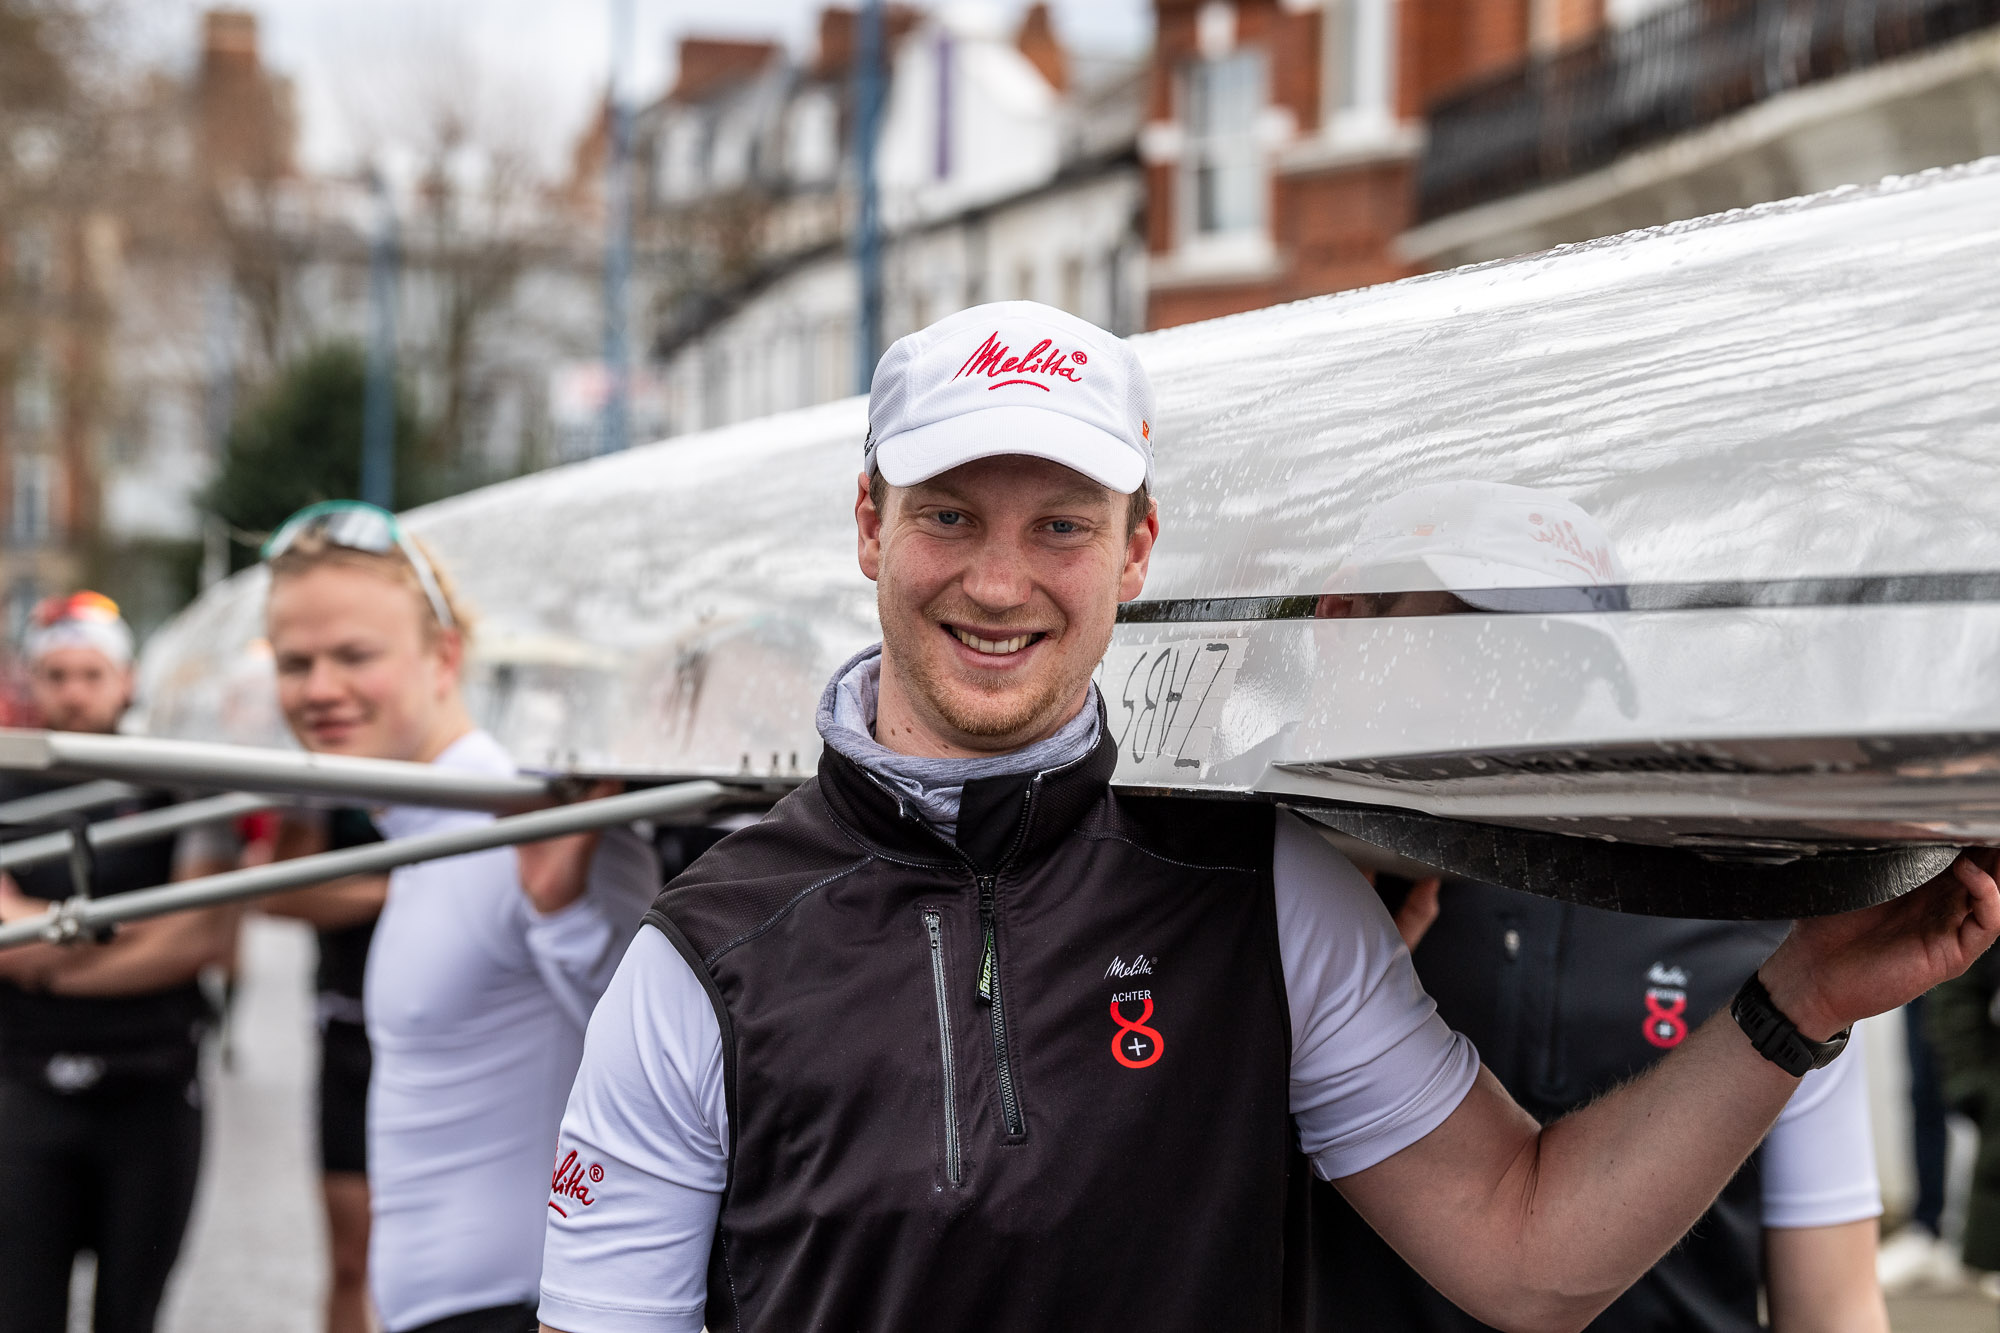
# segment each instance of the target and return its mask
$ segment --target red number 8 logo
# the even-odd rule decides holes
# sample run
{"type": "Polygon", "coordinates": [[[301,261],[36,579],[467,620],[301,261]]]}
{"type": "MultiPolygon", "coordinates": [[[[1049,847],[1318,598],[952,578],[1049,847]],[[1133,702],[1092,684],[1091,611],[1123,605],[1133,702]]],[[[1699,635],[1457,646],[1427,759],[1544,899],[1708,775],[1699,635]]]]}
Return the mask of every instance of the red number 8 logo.
{"type": "Polygon", "coordinates": [[[1684,992],[1648,988],[1643,999],[1648,1012],[1642,1026],[1643,1035],[1648,1042],[1658,1048],[1669,1049],[1679,1044],[1689,1034],[1684,1014],[1688,1000],[1684,992]]]}
{"type": "Polygon", "coordinates": [[[1134,1069],[1145,1068],[1157,1062],[1163,1053],[1164,1041],[1160,1033],[1147,1025],[1153,1014],[1154,1001],[1148,996],[1142,1000],[1143,1010],[1136,1021],[1129,1021],[1121,1014],[1119,1001],[1110,1002],[1110,1014],[1119,1029],[1111,1041],[1112,1055],[1122,1066],[1134,1069]]]}

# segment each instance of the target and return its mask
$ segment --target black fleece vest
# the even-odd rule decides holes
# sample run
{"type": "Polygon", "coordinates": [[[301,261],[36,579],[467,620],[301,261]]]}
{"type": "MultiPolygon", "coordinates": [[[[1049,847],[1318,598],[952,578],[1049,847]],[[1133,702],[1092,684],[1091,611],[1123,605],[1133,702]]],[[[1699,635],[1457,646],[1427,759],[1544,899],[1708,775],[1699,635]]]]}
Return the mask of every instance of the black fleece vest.
{"type": "MultiPolygon", "coordinates": [[[[1457,884],[1445,888],[1438,920],[1414,952],[1418,972],[1446,1021],[1473,1040],[1484,1061],[1519,1103],[1546,1123],[1643,1072],[1723,1006],[1786,933],[1785,923],[1741,923],[1641,917],[1567,904],[1489,885],[1457,884]]],[[[1596,1333],[1755,1333],[1762,1271],[1761,1176],[1755,1154],[1686,1238],[1589,1326],[1596,1333]]],[[[1467,1333],[1487,1327],[1447,1302],[1370,1230],[1328,1187],[1315,1199],[1331,1237],[1320,1256],[1320,1281],[1342,1294],[1341,1315],[1316,1327],[1415,1333],[1467,1333]]]]}
{"type": "Polygon", "coordinates": [[[1264,805],[1134,798],[1107,788],[1116,753],[1108,744],[1061,770],[967,785],[955,849],[906,812],[883,787],[835,752],[764,821],[719,843],[664,892],[648,920],[671,938],[709,989],[721,1023],[730,1127],[730,1165],[709,1276],[708,1327],[743,1332],[1138,1329],[1199,1333],[1280,1325],[1288,1175],[1297,1159],[1288,1109],[1289,1030],[1271,884],[1272,810],[1264,805]]]}

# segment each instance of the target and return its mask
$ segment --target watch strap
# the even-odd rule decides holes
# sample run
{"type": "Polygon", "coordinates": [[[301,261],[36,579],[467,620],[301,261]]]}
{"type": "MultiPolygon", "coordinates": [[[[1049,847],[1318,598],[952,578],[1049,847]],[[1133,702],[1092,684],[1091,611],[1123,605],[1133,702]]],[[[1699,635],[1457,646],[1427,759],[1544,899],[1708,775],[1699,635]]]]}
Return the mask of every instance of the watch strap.
{"type": "Polygon", "coordinates": [[[1731,1015],[1744,1032],[1757,1052],[1795,1078],[1831,1063],[1847,1045],[1852,1029],[1843,1029],[1824,1042],[1815,1042],[1805,1037],[1796,1026],[1777,1006],[1759,977],[1754,972],[1738,991],[1730,1006],[1731,1015]]]}

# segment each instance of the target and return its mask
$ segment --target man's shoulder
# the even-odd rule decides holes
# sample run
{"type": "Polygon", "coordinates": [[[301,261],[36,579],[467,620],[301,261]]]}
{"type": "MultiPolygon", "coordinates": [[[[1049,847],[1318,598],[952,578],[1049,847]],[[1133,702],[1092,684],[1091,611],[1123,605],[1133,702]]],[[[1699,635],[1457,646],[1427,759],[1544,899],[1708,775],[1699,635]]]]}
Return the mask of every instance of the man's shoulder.
{"type": "Polygon", "coordinates": [[[1275,807],[1264,801],[1147,795],[1112,789],[1107,800],[1078,829],[1084,836],[1112,839],[1130,844],[1155,857],[1180,865],[1256,872],[1271,864],[1275,807]]]}
{"type": "Polygon", "coordinates": [[[816,888],[862,867],[872,856],[831,815],[814,778],[782,798],[762,820],[731,833],[700,856],[658,896],[649,918],[672,924],[705,963],[712,962],[732,946],[745,941],[816,888]]]}

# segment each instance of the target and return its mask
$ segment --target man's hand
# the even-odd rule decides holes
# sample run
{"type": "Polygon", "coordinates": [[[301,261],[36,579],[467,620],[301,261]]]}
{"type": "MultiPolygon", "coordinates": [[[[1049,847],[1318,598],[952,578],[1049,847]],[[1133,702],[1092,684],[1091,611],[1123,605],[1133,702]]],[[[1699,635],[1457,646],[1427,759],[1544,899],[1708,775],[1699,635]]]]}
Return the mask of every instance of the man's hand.
{"type": "Polygon", "coordinates": [[[2000,866],[2000,850],[1974,849],[1962,853],[1942,875],[1908,893],[1870,909],[1801,921],[1759,972],[1777,1007],[1811,1040],[1822,1041],[1856,1021],[1893,1009],[1966,970],[2000,935],[2000,888],[1993,877],[2000,866]]]}
{"type": "MultiPolygon", "coordinates": [[[[50,975],[61,962],[63,954],[60,946],[39,942],[0,950],[0,978],[25,989],[36,990],[45,989],[50,975]]],[[[0,871],[0,924],[8,924],[42,915],[51,908],[52,903],[23,894],[11,876],[0,871]]]]}
{"type": "Polygon", "coordinates": [[[1414,882],[1393,917],[1396,928],[1406,947],[1413,952],[1439,916],[1440,877],[1429,877],[1414,882]]]}
{"type": "MultiPolygon", "coordinates": [[[[567,907],[583,894],[587,886],[589,868],[601,836],[600,830],[518,845],[516,849],[523,888],[536,912],[548,915],[567,907]]],[[[601,781],[592,785],[581,799],[596,799],[618,794],[623,784],[613,781],[601,781]]]]}

